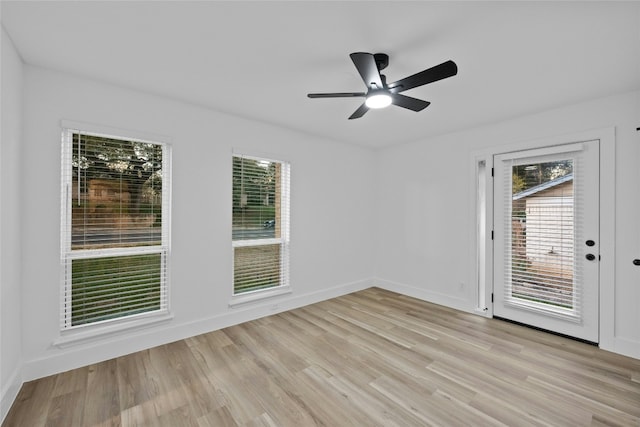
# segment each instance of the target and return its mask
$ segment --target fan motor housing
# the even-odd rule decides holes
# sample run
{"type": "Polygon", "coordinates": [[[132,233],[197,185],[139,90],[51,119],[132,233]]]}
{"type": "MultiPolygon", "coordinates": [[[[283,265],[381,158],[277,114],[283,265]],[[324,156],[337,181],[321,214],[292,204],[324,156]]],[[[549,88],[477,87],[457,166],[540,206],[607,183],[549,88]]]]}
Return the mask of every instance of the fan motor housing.
{"type": "Polygon", "coordinates": [[[381,70],[385,69],[388,65],[389,61],[389,57],[387,54],[381,53],[377,53],[373,55],[378,70],[381,70]]]}

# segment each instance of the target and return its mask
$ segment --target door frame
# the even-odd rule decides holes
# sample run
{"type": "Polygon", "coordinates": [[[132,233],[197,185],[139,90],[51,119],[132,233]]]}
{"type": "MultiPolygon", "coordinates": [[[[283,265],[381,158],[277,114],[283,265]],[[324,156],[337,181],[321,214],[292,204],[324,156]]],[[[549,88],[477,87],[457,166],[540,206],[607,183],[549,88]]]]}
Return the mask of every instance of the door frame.
{"type": "Polygon", "coordinates": [[[600,140],[600,175],[599,179],[600,191],[599,207],[600,211],[600,252],[601,256],[599,275],[599,348],[613,350],[615,345],[615,127],[608,127],[561,135],[491,146],[471,153],[471,171],[474,171],[470,184],[473,196],[470,211],[472,244],[471,275],[469,283],[475,283],[474,302],[474,313],[490,318],[494,317],[492,300],[494,272],[494,254],[492,233],[494,229],[493,206],[494,199],[493,182],[490,172],[494,168],[493,157],[498,154],[594,140],[600,140]],[[481,168],[483,162],[486,175],[484,194],[486,198],[484,217],[486,236],[483,242],[479,237],[479,203],[478,199],[481,168]],[[485,300],[487,305],[481,308],[479,301],[485,300]],[[479,266],[479,260],[483,261],[483,267],[479,266]],[[483,282],[484,288],[480,286],[483,282]]]}

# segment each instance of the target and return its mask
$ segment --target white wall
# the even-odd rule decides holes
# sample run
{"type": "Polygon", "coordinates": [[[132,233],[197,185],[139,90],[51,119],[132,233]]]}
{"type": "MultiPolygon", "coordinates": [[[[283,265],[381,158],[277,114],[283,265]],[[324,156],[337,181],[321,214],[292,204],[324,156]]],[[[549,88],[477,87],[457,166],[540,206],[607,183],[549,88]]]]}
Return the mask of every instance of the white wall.
{"type": "Polygon", "coordinates": [[[366,209],[373,204],[373,152],[363,149],[245,120],[193,106],[30,66],[25,66],[24,144],[22,177],[23,211],[23,342],[24,376],[27,380],[84,365],[320,300],[370,286],[373,255],[372,219],[366,209]],[[173,140],[172,200],[171,307],[175,317],[170,323],[65,348],[51,345],[59,336],[60,242],[60,181],[61,119],[83,122],[167,136],[173,140]],[[232,284],[231,215],[231,154],[233,148],[291,161],[291,295],[233,308],[228,307],[232,284]]]}
{"type": "Polygon", "coordinates": [[[638,222],[640,207],[640,192],[637,187],[640,176],[640,133],[635,130],[640,124],[640,92],[632,92],[541,113],[383,150],[377,154],[378,222],[386,225],[378,229],[375,269],[376,283],[383,287],[468,311],[475,309],[474,277],[475,235],[473,170],[470,166],[474,153],[493,147],[576,133],[597,128],[615,127],[615,201],[615,254],[603,253],[602,257],[615,256],[615,311],[601,313],[601,319],[613,325],[611,336],[601,337],[601,342],[610,350],[640,358],[640,268],[632,265],[632,259],[640,257],[640,228],[638,222]]]}
{"type": "Polygon", "coordinates": [[[0,90],[1,106],[0,183],[0,233],[1,237],[0,254],[0,421],[6,415],[22,383],[21,370],[21,298],[20,294],[21,276],[21,238],[20,234],[21,224],[21,201],[19,188],[22,112],[23,64],[5,30],[1,28],[1,86],[0,90]]]}

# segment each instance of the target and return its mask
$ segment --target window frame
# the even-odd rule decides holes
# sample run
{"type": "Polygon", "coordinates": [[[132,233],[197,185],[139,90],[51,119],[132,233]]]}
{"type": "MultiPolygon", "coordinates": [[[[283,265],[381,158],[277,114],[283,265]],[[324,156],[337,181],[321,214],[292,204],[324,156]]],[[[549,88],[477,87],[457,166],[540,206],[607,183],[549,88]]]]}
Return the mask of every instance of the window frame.
{"type": "MultiPolygon", "coordinates": [[[[278,156],[249,154],[233,150],[231,159],[238,158],[248,159],[258,161],[266,161],[280,164],[280,189],[279,202],[281,207],[280,220],[280,237],[235,240],[232,235],[231,253],[232,260],[231,273],[232,281],[230,307],[277,296],[291,293],[289,264],[290,248],[290,188],[291,166],[290,161],[273,158],[278,156]],[[280,244],[279,268],[280,272],[280,285],[237,293],[235,291],[235,249],[245,247],[255,247],[271,245],[280,244]]],[[[233,213],[232,215],[232,233],[233,235],[233,213]]],[[[232,166],[232,183],[234,172],[232,166]]]]}
{"type": "Polygon", "coordinates": [[[61,260],[59,316],[60,322],[59,329],[63,338],[53,343],[62,347],[76,340],[81,340],[126,329],[142,326],[172,318],[170,311],[170,228],[171,206],[171,145],[166,137],[137,134],[117,129],[80,124],[62,121],[61,191],[61,226],[60,230],[61,260]],[[73,174],[69,172],[72,167],[73,149],[73,134],[93,136],[120,140],[154,144],[162,146],[162,175],[163,183],[161,193],[161,240],[159,245],[150,245],[114,248],[84,249],[72,249],[72,200],[73,174]],[[160,309],[72,325],[72,262],[76,260],[126,256],[160,254],[160,309]]]}

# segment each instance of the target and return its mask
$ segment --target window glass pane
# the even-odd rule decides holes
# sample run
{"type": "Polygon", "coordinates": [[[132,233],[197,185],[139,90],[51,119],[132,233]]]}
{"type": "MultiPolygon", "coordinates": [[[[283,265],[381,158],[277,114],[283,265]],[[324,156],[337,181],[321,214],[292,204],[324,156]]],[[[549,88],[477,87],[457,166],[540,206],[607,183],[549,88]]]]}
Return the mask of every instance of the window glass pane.
{"type": "Polygon", "coordinates": [[[281,164],[276,162],[233,156],[233,210],[232,235],[234,240],[273,238],[280,237],[280,176],[281,164]]]}
{"type": "Polygon", "coordinates": [[[234,255],[234,295],[286,285],[288,280],[289,168],[288,164],[277,161],[239,156],[233,156],[232,221],[232,231],[234,255]]]}
{"type": "Polygon", "coordinates": [[[157,310],[161,308],[161,254],[146,254],[142,255],[123,256],[77,259],[71,261],[72,269],[71,325],[73,326],[157,310]]]}
{"type": "Polygon", "coordinates": [[[161,245],[162,199],[162,145],[135,141],[131,141],[73,133],[72,152],[72,215],[71,222],[72,228],[71,249],[87,249],[157,245],[161,245]]]}
{"type": "Polygon", "coordinates": [[[572,309],[574,302],[574,197],[573,164],[572,159],[552,162],[516,165],[512,167],[512,249],[512,297],[565,308],[572,309]]]}
{"type": "Polygon", "coordinates": [[[163,144],[106,136],[99,136],[68,129],[64,132],[62,189],[63,211],[61,225],[63,282],[60,318],[61,330],[151,312],[159,314],[168,310],[167,292],[168,208],[170,181],[170,147],[163,144]]]}
{"type": "Polygon", "coordinates": [[[234,294],[237,294],[281,285],[281,244],[274,244],[272,245],[264,245],[234,248],[234,294]]]}

